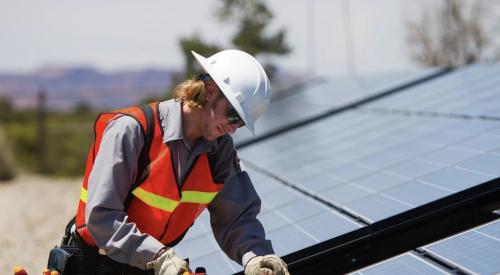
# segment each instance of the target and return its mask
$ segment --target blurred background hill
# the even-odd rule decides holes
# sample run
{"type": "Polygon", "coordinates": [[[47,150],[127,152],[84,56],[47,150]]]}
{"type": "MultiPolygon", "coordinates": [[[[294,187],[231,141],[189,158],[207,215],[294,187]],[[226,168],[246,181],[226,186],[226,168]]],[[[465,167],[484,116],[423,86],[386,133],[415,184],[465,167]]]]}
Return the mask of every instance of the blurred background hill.
{"type": "Polygon", "coordinates": [[[148,69],[133,71],[122,71],[111,73],[102,72],[89,66],[81,66],[79,67],[44,67],[32,73],[20,74],[0,74],[0,94],[5,98],[10,98],[12,105],[18,108],[34,107],[37,103],[37,92],[41,89],[45,90],[46,96],[50,99],[47,107],[59,110],[68,110],[80,105],[87,105],[93,108],[110,109],[135,104],[143,100],[146,96],[155,97],[165,96],[167,87],[171,85],[173,70],[148,69]]]}

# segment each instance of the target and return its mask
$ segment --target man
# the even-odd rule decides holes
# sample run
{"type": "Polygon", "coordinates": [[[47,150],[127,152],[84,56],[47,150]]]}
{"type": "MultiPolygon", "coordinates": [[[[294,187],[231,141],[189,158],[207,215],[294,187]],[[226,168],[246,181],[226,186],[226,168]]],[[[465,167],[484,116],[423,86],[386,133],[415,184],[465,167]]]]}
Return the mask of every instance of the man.
{"type": "MultiPolygon", "coordinates": [[[[224,50],[206,59],[193,51],[194,56],[206,73],[178,85],[174,91],[175,99],[140,107],[133,107],[101,115],[95,125],[96,139],[89,155],[88,162],[72,237],[80,247],[92,248],[100,254],[92,263],[97,266],[96,274],[173,274],[181,274],[190,270],[187,262],[176,256],[173,247],[179,242],[201,212],[208,207],[214,236],[226,255],[245,266],[245,274],[288,274],[286,265],[273,251],[270,241],[266,240],[263,228],[256,216],[260,210],[260,201],[246,172],[241,170],[230,133],[234,133],[239,127],[245,126],[254,134],[254,123],[265,111],[269,105],[271,92],[268,77],[259,62],[247,53],[237,50],[224,50]]],[[[80,265],[91,265],[87,255],[80,265]]]]}

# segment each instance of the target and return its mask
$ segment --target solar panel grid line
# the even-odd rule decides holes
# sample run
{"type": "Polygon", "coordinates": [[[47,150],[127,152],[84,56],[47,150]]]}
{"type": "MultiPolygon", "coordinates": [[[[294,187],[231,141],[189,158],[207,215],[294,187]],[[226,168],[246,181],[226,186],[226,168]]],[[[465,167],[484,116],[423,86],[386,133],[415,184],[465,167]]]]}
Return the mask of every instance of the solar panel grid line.
{"type": "Polygon", "coordinates": [[[497,238],[495,237],[480,231],[476,230],[475,232],[479,234],[488,238],[490,238],[495,241],[498,242],[500,242],[500,238],[497,238]]]}
{"type": "MultiPolygon", "coordinates": [[[[395,118],[394,114],[386,113],[391,117],[380,120],[376,117],[374,122],[369,122],[372,118],[368,115],[359,114],[363,111],[355,107],[351,111],[338,113],[327,120],[320,120],[296,130],[287,131],[277,139],[269,139],[253,152],[248,152],[248,160],[253,161],[257,158],[265,158],[262,162],[253,163],[260,167],[264,167],[270,175],[280,177],[295,190],[308,190],[314,199],[329,189],[327,185],[315,184],[315,190],[309,190],[304,178],[317,177],[329,182],[337,188],[336,184],[344,184],[348,187],[353,187],[369,192],[374,192],[365,185],[358,184],[362,179],[381,172],[385,175],[390,175],[407,180],[415,180],[419,182],[420,178],[430,179],[430,175],[444,170],[439,170],[426,174],[412,175],[380,170],[371,163],[361,162],[356,164],[369,170],[366,174],[355,175],[351,169],[342,166],[374,155],[382,151],[376,142],[380,140],[385,141],[388,151],[393,152],[399,157],[399,161],[410,159],[415,162],[440,166],[439,157],[435,162],[418,158],[427,155],[409,147],[417,145],[423,148],[450,148],[455,140],[450,140],[438,145],[412,142],[422,136],[440,131],[448,125],[450,121],[443,121],[429,125],[418,125],[425,123],[421,116],[407,116],[405,120],[395,118]],[[305,133],[305,129],[324,135],[335,136],[337,144],[325,139],[315,139],[311,141],[305,133]],[[332,176],[334,172],[326,178],[321,175],[323,169],[337,169],[339,176],[334,180],[332,176]],[[389,141],[380,128],[386,126],[396,137],[389,141]],[[403,135],[397,135],[400,131],[404,131],[407,123],[420,131],[410,130],[403,135]],[[300,145],[308,141],[314,145],[307,148],[300,145]],[[356,144],[361,144],[370,150],[360,150],[356,144]],[[321,160],[331,162],[327,165],[320,165],[321,160]],[[308,150],[312,150],[318,154],[311,156],[308,150]],[[359,150],[355,154],[349,154],[350,150],[359,150]],[[375,132],[368,136],[366,132],[375,132]],[[414,154],[409,157],[408,152],[414,154]],[[286,161],[287,164],[278,164],[286,161]],[[332,159],[327,158],[332,155],[332,159]]],[[[334,209],[340,213],[345,212],[347,208],[328,200],[325,205],[331,204],[330,209],[334,209]]],[[[368,220],[361,216],[353,215],[357,219],[363,221],[367,224],[377,221],[381,217],[368,220]]],[[[299,234],[301,228],[300,224],[295,224],[289,233],[299,234]]],[[[321,239],[310,232],[311,236],[304,235],[313,242],[321,239]]],[[[427,185],[443,190],[453,190],[446,187],[440,187],[432,183],[427,185]]],[[[395,186],[386,186],[382,188],[375,188],[379,193],[395,186]]],[[[306,220],[323,215],[322,212],[306,218],[306,220]]],[[[288,201],[278,207],[286,207],[293,202],[288,201]]],[[[288,224],[274,229],[284,229],[288,224]]],[[[285,216],[279,210],[276,215],[285,216]]],[[[298,219],[297,223],[302,223],[305,219],[298,219]]],[[[396,181],[396,186],[404,183],[396,181]]],[[[429,95],[425,95],[422,100],[427,99],[429,95]]],[[[468,151],[478,153],[477,149],[468,151]]],[[[463,171],[460,166],[454,168],[463,171]]],[[[281,180],[275,184],[284,184],[281,180]]],[[[272,207],[265,211],[274,211],[272,207]]],[[[398,166],[396,161],[392,166],[398,166]]],[[[405,207],[397,210],[404,211],[405,207]]],[[[458,159],[452,155],[451,159],[458,159]]],[[[429,120],[437,117],[428,117],[429,120]]],[[[351,192],[347,187],[346,191],[351,192]]],[[[449,168],[449,164],[444,165],[449,168]]],[[[446,97],[452,99],[455,97],[446,97]]]]}
{"type": "MultiPolygon", "coordinates": [[[[488,235],[495,239],[500,241],[500,223],[499,219],[496,220],[489,223],[479,227],[475,229],[477,231],[488,235]]],[[[498,213],[498,210],[500,209],[496,209],[496,211],[494,211],[498,218],[499,216],[500,218],[500,213],[498,213]]]]}
{"type": "Polygon", "coordinates": [[[447,274],[472,274],[462,267],[451,262],[446,261],[432,254],[421,248],[416,248],[409,251],[421,260],[443,269],[447,271],[447,274]]]}
{"type": "Polygon", "coordinates": [[[424,183],[419,183],[414,180],[412,180],[397,186],[393,187],[390,189],[385,190],[380,193],[379,194],[402,203],[404,203],[412,206],[412,208],[422,205],[426,204],[437,199],[444,197],[451,194],[452,192],[442,189],[433,187],[424,183]]]}
{"type": "Polygon", "coordinates": [[[447,166],[469,159],[477,155],[479,153],[476,151],[472,151],[462,148],[451,145],[447,147],[441,148],[430,153],[425,155],[419,156],[415,159],[437,165],[443,164],[447,166]]]}
{"type": "MultiPolygon", "coordinates": [[[[411,208],[415,208],[413,207],[417,206],[404,200],[399,199],[396,197],[390,195],[381,191],[383,192],[379,192],[378,195],[385,198],[399,203],[403,205],[407,206],[411,208]]],[[[389,188],[388,190],[390,190],[389,188]]]]}
{"type": "Polygon", "coordinates": [[[446,187],[423,180],[420,178],[416,178],[418,179],[414,180],[424,185],[432,186],[433,188],[440,189],[444,191],[452,193],[457,191],[457,190],[446,187]]]}
{"type": "Polygon", "coordinates": [[[465,151],[481,153],[486,153],[494,150],[500,148],[500,137],[492,135],[484,134],[476,136],[453,145],[452,147],[465,151]]]}
{"type": "Polygon", "coordinates": [[[467,171],[487,176],[498,176],[500,172],[497,169],[497,164],[500,165],[500,157],[494,154],[484,154],[484,155],[476,157],[472,159],[466,160],[456,164],[455,166],[467,171]],[[492,161],[492,163],[485,163],[486,165],[482,165],[473,161],[479,159],[483,159],[485,158],[490,158],[492,161]],[[489,165],[491,166],[485,166],[489,165]]]}
{"type": "Polygon", "coordinates": [[[408,252],[383,261],[382,261],[371,266],[357,271],[353,273],[348,273],[351,275],[373,275],[378,274],[382,275],[391,274],[420,274],[424,275],[433,274],[450,274],[450,269],[443,268],[443,266],[437,265],[435,263],[426,261],[426,260],[421,258],[417,253],[408,252]]]}
{"type": "MultiPolygon", "coordinates": [[[[432,249],[423,247],[425,248],[424,249],[431,258],[437,259],[451,266],[453,266],[460,270],[463,270],[465,274],[478,274],[478,272],[474,270],[467,266],[469,264],[465,263],[462,263],[463,260],[472,261],[473,263],[473,260],[469,259],[455,260],[451,258],[442,255],[442,251],[440,252],[432,251],[432,249]]],[[[454,247],[449,249],[452,254],[458,252],[458,254],[461,249],[466,249],[468,248],[464,246],[462,247],[454,247]]],[[[456,238],[461,236],[465,236],[467,234],[471,231],[467,231],[453,236],[442,241],[444,242],[452,238],[456,238]]],[[[468,241],[472,242],[474,241],[470,240],[468,241]]]]}
{"type": "MultiPolygon", "coordinates": [[[[403,236],[398,237],[400,241],[407,240],[413,236],[418,237],[418,235],[413,235],[417,232],[412,233],[409,236],[406,232],[413,231],[413,226],[409,226],[411,225],[420,226],[423,221],[428,218],[431,218],[434,214],[423,211],[422,207],[419,207],[419,209],[413,209],[409,212],[415,213],[410,215],[414,218],[409,220],[407,219],[403,219],[397,218],[403,216],[407,216],[411,213],[402,213],[390,218],[386,221],[378,222],[376,227],[372,226],[375,236],[381,236],[388,233],[389,240],[395,238],[400,234],[395,234],[391,228],[392,227],[386,227],[391,224],[394,226],[393,221],[396,221],[398,223],[403,222],[403,224],[407,224],[407,226],[403,226],[400,233],[407,234],[403,236]],[[414,216],[418,211],[422,217],[428,217],[419,221],[417,217],[414,216]],[[417,218],[417,220],[413,219],[417,218]]],[[[455,203],[459,204],[466,209],[471,209],[469,203],[474,202],[480,202],[475,198],[483,198],[483,194],[490,194],[488,198],[484,197],[486,202],[490,203],[492,199],[496,198],[495,194],[498,195],[498,191],[489,191],[489,188],[493,186],[498,183],[498,179],[495,181],[489,182],[480,186],[475,187],[473,191],[460,192],[448,198],[440,199],[440,202],[433,202],[434,205],[440,204],[444,211],[450,211],[444,209],[455,209],[455,203]],[[467,198],[466,201],[455,201],[461,198],[467,198]]],[[[445,215],[442,219],[439,217],[432,218],[442,223],[437,227],[432,227],[436,230],[431,230],[431,233],[436,234],[440,234],[441,230],[437,229],[443,226],[449,227],[449,221],[454,222],[454,218],[450,218],[456,214],[450,212],[451,216],[445,215]]],[[[367,244],[368,247],[373,246],[376,251],[371,251],[374,252],[384,250],[388,244],[384,241],[371,243],[377,239],[373,239],[366,244],[360,243],[358,248],[365,248],[367,244]],[[383,245],[383,247],[378,247],[379,245],[383,245]]],[[[338,249],[334,249],[327,252],[325,250],[326,255],[331,255],[331,257],[335,257],[334,255],[342,257],[346,257],[346,254],[342,254],[338,255],[335,251],[338,249]]],[[[349,250],[354,248],[357,246],[350,247],[350,244],[346,244],[349,246],[345,253],[355,253],[354,250],[349,250]]],[[[435,206],[422,206],[425,208],[432,208],[435,206]]],[[[446,237],[447,236],[442,234],[440,238],[446,237]]],[[[399,244],[399,242],[395,242],[393,245],[399,244]]],[[[422,242],[415,246],[422,245],[422,242]]],[[[301,272],[303,273],[298,274],[310,274],[301,272]]],[[[293,270],[297,270],[295,266],[293,270]]],[[[399,273],[402,274],[408,274],[406,273],[399,273]]],[[[328,270],[327,268],[322,270],[328,270]]],[[[428,243],[428,241],[424,243],[428,243]]],[[[410,249],[411,247],[407,248],[410,249]]]]}
{"type": "Polygon", "coordinates": [[[254,170],[260,173],[264,174],[270,177],[291,188],[299,193],[304,195],[317,201],[322,204],[343,214],[353,219],[354,220],[363,224],[369,224],[365,220],[360,217],[348,212],[344,209],[340,208],[316,195],[298,187],[295,185],[290,183],[276,175],[267,171],[264,169],[249,162],[249,166],[254,170]]]}
{"type": "Polygon", "coordinates": [[[383,98],[404,90],[408,88],[452,72],[452,69],[442,69],[419,78],[415,80],[410,80],[407,82],[396,86],[391,89],[385,90],[382,92],[367,96],[361,99],[337,108],[332,108],[306,119],[300,119],[285,126],[279,126],[257,137],[250,139],[244,140],[240,142],[236,142],[236,148],[242,148],[252,144],[289,131],[304,126],[331,116],[339,114],[345,111],[378,99],[383,98]]]}
{"type": "MultiPolygon", "coordinates": [[[[463,84],[456,87],[446,87],[446,89],[437,89],[434,87],[431,89],[422,89],[425,84],[410,89],[407,94],[411,94],[412,98],[411,104],[407,101],[400,102],[397,98],[404,98],[405,94],[403,93],[385,100],[392,100],[389,104],[383,100],[364,106],[370,108],[376,107],[383,108],[390,108],[396,105],[408,111],[430,111],[449,110],[444,113],[457,113],[453,110],[467,111],[468,106],[475,106],[471,104],[488,106],[489,107],[475,108],[481,110],[487,108],[496,109],[497,104],[494,103],[495,98],[498,102],[497,90],[499,78],[492,76],[483,79],[467,86],[463,84]],[[432,100],[424,100],[421,98],[427,94],[433,96],[432,100]],[[466,90],[462,87],[474,87],[474,90],[470,89],[466,90]],[[447,90],[454,90],[453,93],[446,93],[447,90]],[[483,99],[488,97],[488,101],[483,99]]],[[[455,74],[450,74],[442,78],[428,83],[435,86],[440,82],[453,82],[448,78],[452,78],[455,74]]],[[[468,115],[475,115],[475,112],[472,112],[468,115]]],[[[486,112],[480,112],[483,114],[486,112]]]]}
{"type": "Polygon", "coordinates": [[[500,117],[495,117],[483,115],[475,115],[456,113],[446,113],[430,111],[414,111],[398,109],[391,108],[393,109],[370,108],[366,107],[358,110],[368,113],[371,112],[382,114],[393,114],[406,116],[429,117],[433,118],[437,117],[446,118],[466,120],[479,120],[496,121],[500,121],[500,117]]]}

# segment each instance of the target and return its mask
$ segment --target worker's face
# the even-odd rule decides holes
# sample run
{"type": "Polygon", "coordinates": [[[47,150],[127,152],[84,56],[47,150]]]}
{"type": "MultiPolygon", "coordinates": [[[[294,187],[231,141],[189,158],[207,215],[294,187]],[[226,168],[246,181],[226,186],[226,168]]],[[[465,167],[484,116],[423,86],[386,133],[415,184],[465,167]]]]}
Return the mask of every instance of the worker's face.
{"type": "Polygon", "coordinates": [[[209,80],[204,83],[207,91],[207,101],[204,109],[203,110],[204,114],[203,116],[202,129],[204,138],[208,140],[213,140],[227,133],[233,134],[241,124],[237,123],[230,123],[227,113],[231,106],[228,100],[224,96],[213,80],[209,80]]]}

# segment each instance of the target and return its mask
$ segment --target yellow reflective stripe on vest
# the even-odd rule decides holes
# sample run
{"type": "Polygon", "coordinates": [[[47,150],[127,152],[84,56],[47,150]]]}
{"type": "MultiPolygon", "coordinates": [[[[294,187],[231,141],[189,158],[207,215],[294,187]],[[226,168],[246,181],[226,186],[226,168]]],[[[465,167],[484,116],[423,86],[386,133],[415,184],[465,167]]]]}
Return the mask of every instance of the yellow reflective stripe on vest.
{"type": "Polygon", "coordinates": [[[87,201],[87,190],[83,187],[82,186],[80,196],[80,200],[84,202],[85,204],[87,201]]]}
{"type": "Polygon", "coordinates": [[[181,202],[191,203],[206,204],[210,203],[214,198],[217,194],[219,192],[210,192],[190,191],[183,191],[182,194],[181,202]]]}
{"type": "MultiPolygon", "coordinates": [[[[139,187],[138,187],[131,193],[135,196],[142,201],[150,206],[169,212],[172,212],[179,204],[179,202],[168,198],[163,197],[147,191],[139,187]]],[[[217,194],[219,192],[211,192],[189,191],[183,191],[182,196],[181,203],[190,203],[207,204],[211,202],[217,194]]]]}
{"type": "Polygon", "coordinates": [[[150,206],[169,212],[171,212],[178,206],[179,202],[174,200],[163,197],[147,191],[139,187],[138,187],[132,191],[132,194],[142,201],[150,206]]]}

